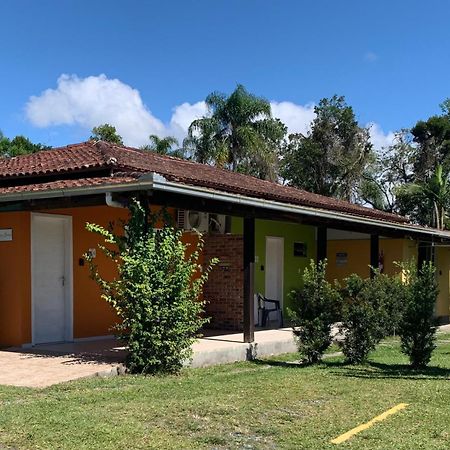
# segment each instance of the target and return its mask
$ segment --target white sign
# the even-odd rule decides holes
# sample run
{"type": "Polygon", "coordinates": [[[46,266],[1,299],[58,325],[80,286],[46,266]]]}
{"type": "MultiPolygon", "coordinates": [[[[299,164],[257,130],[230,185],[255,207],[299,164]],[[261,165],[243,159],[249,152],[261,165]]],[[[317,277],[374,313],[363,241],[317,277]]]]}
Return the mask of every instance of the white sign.
{"type": "Polygon", "coordinates": [[[13,239],[12,229],[0,229],[0,241],[12,241],[13,239]]]}

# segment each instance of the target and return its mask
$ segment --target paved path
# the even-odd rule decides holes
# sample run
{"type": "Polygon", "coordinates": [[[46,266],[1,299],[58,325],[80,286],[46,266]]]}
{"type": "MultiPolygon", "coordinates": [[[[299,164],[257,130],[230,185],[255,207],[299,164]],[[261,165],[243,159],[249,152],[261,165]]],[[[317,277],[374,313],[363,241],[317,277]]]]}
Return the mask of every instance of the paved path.
{"type": "Polygon", "coordinates": [[[42,346],[28,350],[21,348],[0,351],[0,385],[6,385],[24,387],[43,388],[55,384],[82,378],[96,376],[108,376],[115,375],[124,370],[120,363],[124,356],[123,350],[117,346],[117,342],[113,339],[83,344],[66,344],[42,346]],[[93,351],[94,346],[98,351],[93,351]]]}
{"type": "MultiPolygon", "coordinates": [[[[100,376],[110,376],[124,373],[124,368],[121,362],[125,359],[126,351],[115,339],[104,339],[93,341],[62,344],[44,345],[29,349],[17,348],[0,351],[0,385],[5,385],[40,388],[85,377],[100,376]]],[[[208,336],[196,342],[193,347],[194,353],[191,367],[203,367],[212,365],[237,361],[243,361],[257,357],[274,355],[296,351],[290,328],[255,331],[255,343],[247,344],[242,341],[242,333],[230,334],[223,332],[212,333],[208,336]]],[[[439,327],[441,332],[450,332],[450,324],[439,327]]]]}

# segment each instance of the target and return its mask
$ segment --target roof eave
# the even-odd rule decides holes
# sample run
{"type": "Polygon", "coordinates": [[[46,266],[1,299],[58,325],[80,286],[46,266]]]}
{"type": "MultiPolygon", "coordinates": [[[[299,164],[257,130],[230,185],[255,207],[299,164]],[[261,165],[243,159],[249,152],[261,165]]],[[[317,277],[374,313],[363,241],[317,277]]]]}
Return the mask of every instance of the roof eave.
{"type": "Polygon", "coordinates": [[[369,225],[386,229],[400,230],[409,233],[450,240],[450,232],[418,226],[406,223],[392,222],[337,211],[286,203],[222,191],[171,181],[156,173],[148,173],[133,181],[118,183],[107,183],[97,186],[78,187],[16,193],[9,193],[0,195],[0,203],[53,198],[64,198],[100,194],[111,192],[126,192],[144,190],[155,190],[185,195],[199,198],[208,199],[288,213],[323,219],[337,220],[364,225],[369,225]]]}

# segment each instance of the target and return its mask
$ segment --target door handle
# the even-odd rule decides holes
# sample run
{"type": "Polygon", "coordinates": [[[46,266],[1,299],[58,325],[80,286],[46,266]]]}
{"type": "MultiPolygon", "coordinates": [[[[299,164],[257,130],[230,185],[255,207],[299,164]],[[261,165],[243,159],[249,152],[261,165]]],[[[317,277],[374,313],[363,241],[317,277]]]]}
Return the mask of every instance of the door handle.
{"type": "Polygon", "coordinates": [[[65,276],[62,276],[61,278],[62,286],[65,286],[65,276]]]}

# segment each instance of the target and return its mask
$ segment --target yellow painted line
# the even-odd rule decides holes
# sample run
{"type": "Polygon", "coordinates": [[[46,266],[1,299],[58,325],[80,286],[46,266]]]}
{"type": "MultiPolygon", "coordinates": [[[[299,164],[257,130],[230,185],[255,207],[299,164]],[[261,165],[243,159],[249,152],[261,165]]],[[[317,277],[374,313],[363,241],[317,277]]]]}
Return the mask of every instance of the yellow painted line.
{"type": "Polygon", "coordinates": [[[338,444],[346,441],[355,435],[369,428],[375,424],[375,423],[380,422],[384,420],[388,417],[407,407],[409,405],[406,403],[400,403],[392,408],[377,416],[366,423],[358,426],[343,434],[332,440],[331,443],[338,444]]]}

